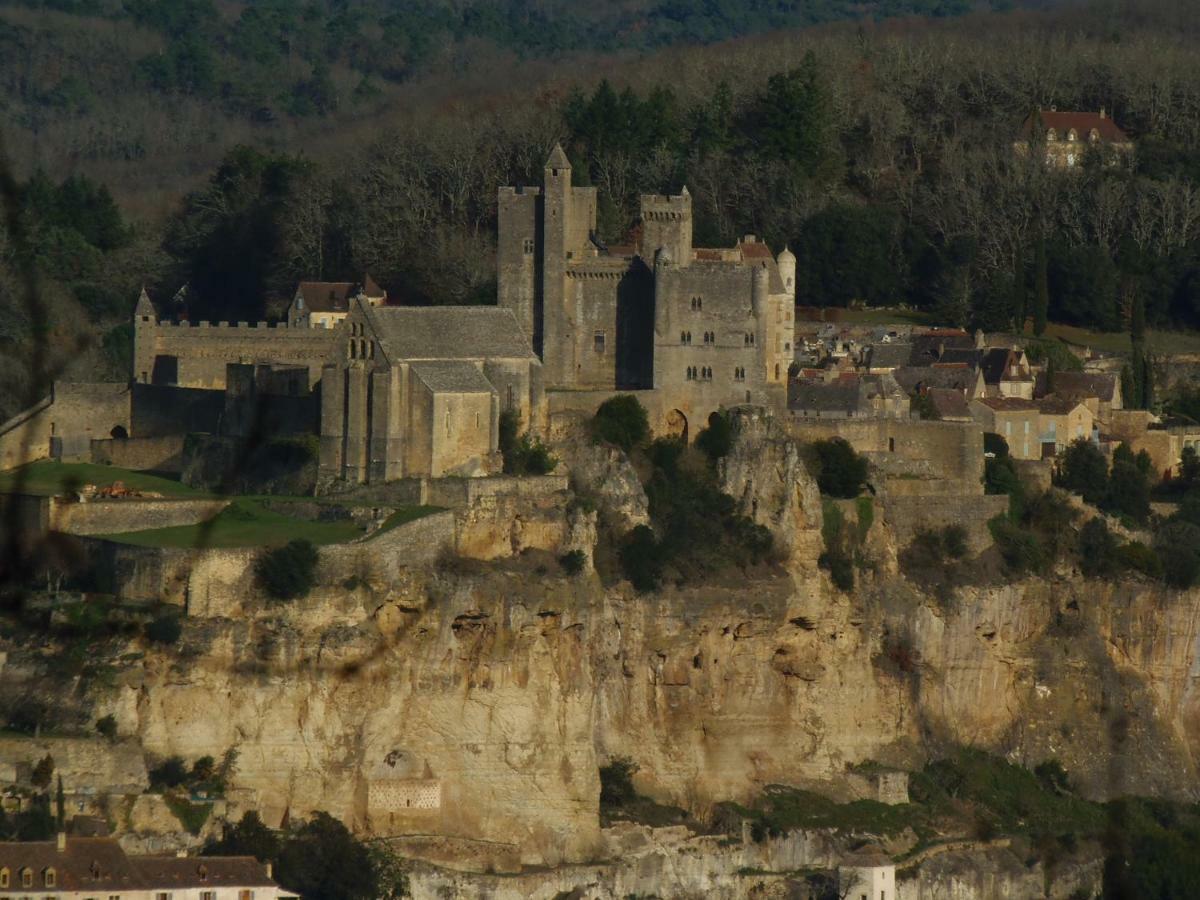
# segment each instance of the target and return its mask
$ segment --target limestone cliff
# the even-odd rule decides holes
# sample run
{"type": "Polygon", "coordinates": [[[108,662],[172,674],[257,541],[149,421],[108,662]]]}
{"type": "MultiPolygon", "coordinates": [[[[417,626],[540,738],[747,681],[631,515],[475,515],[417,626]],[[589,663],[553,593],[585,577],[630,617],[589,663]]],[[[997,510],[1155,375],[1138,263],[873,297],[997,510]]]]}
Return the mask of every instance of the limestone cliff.
{"type": "MultiPolygon", "coordinates": [[[[638,762],[638,790],[703,816],[718,801],[748,799],[773,782],[805,786],[841,797],[855,796],[847,766],[867,760],[912,769],[951,744],[972,744],[1029,765],[1055,756],[1091,797],[1133,793],[1200,798],[1193,756],[1200,740],[1195,678],[1200,627],[1200,592],[1174,593],[1146,583],[1097,583],[1070,575],[1008,583],[983,576],[949,596],[931,596],[883,564],[852,595],[835,590],[815,563],[821,548],[821,502],[794,446],[766,431],[740,442],[721,470],[724,484],[751,517],[773,528],[789,553],[788,566],[748,582],[741,574],[702,586],[638,596],[625,584],[605,587],[593,571],[567,576],[552,553],[534,549],[514,557],[402,569],[389,581],[323,585],[309,600],[276,608],[248,595],[235,618],[190,619],[177,648],[116,647],[117,677],[71,689],[90,720],[112,713],[126,742],[156,757],[238,754],[229,814],[254,805],[271,825],[324,808],[371,835],[403,836],[406,852],[458,868],[502,871],[604,860],[612,849],[598,822],[598,767],[619,755],[638,762]]],[[[0,694],[12,698],[46,675],[52,663],[39,651],[9,641],[0,694]]],[[[564,548],[590,533],[577,508],[562,506],[564,548]]],[[[873,540],[895,559],[886,527],[876,522],[873,540]]],[[[637,515],[636,492],[627,484],[617,491],[637,515]]]]}

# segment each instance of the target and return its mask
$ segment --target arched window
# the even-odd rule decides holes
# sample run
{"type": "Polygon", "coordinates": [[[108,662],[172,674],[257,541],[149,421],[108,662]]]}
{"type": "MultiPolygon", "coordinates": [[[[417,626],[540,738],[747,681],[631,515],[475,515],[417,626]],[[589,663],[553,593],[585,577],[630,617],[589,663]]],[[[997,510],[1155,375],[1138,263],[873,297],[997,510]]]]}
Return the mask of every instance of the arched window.
{"type": "Polygon", "coordinates": [[[1053,128],[1048,129],[1046,137],[1048,142],[1055,142],[1057,139],[1057,131],[1053,128]]]}
{"type": "Polygon", "coordinates": [[[8,888],[10,885],[10,879],[11,875],[8,867],[0,868],[0,888],[8,888]]]}
{"type": "Polygon", "coordinates": [[[1067,135],[1067,141],[1074,142],[1078,140],[1078,134],[1075,128],[1070,128],[1067,135]]]}
{"type": "Polygon", "coordinates": [[[357,358],[357,342],[352,338],[349,342],[349,355],[351,359],[357,358]]]}
{"type": "Polygon", "coordinates": [[[26,868],[21,869],[20,874],[22,887],[27,888],[31,888],[33,885],[33,873],[32,869],[26,867],[26,868]]]}
{"type": "Polygon", "coordinates": [[[682,344],[686,344],[686,332],[681,331],[680,339],[681,343],[682,344]]]}
{"type": "Polygon", "coordinates": [[[690,345],[692,342],[692,336],[689,330],[686,334],[686,343],[690,345]]]}
{"type": "Polygon", "coordinates": [[[44,886],[48,888],[52,888],[57,886],[56,870],[52,867],[48,867],[43,871],[44,886]]]}
{"type": "Polygon", "coordinates": [[[774,370],[774,376],[777,381],[780,377],[780,366],[776,362],[774,370]]]}
{"type": "Polygon", "coordinates": [[[1092,128],[1089,134],[1089,141],[1092,143],[1096,143],[1099,141],[1100,137],[1098,129],[1092,128]]]}
{"type": "Polygon", "coordinates": [[[367,354],[366,347],[366,343],[365,339],[360,339],[359,346],[359,350],[361,358],[365,359],[367,354]]]}
{"type": "Polygon", "coordinates": [[[375,343],[373,340],[369,342],[369,358],[374,360],[375,356],[375,343]]]}

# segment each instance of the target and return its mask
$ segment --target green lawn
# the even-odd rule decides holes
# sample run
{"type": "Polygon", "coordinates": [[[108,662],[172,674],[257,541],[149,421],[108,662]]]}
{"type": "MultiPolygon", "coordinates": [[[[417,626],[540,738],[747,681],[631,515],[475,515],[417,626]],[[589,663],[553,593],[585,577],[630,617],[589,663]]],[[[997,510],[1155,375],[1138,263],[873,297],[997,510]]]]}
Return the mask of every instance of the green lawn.
{"type": "Polygon", "coordinates": [[[64,463],[44,459],[16,469],[0,471],[0,491],[15,491],[43,495],[60,495],[87,483],[103,487],[120,480],[132,489],[159,493],[171,497],[204,497],[204,494],[178,481],[141,472],[114,467],[87,463],[64,463]]]}
{"type": "Polygon", "coordinates": [[[99,536],[108,540],[141,546],[183,548],[206,547],[228,548],[282,545],[292,540],[305,539],[316,545],[342,543],[361,536],[363,531],[351,521],[316,522],[284,515],[266,509],[255,501],[239,498],[214,518],[204,523],[99,536]]]}

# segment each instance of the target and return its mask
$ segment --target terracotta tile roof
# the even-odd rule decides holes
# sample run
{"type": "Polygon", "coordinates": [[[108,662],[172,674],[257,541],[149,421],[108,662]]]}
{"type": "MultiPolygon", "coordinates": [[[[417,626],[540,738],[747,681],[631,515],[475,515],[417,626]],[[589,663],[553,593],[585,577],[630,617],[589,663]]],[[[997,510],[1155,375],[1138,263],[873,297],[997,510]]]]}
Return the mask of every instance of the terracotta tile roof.
{"type": "Polygon", "coordinates": [[[1036,117],[1040,116],[1043,127],[1047,130],[1053,128],[1061,138],[1065,138],[1066,134],[1073,128],[1076,132],[1080,141],[1086,141],[1093,128],[1097,130],[1101,140],[1113,143],[1130,143],[1128,135],[1109,117],[1098,112],[1083,112],[1040,110],[1027,118],[1022,125],[1020,133],[1022,137],[1029,137],[1032,132],[1036,117]]]}
{"type": "Polygon", "coordinates": [[[698,261],[721,261],[724,257],[720,250],[705,248],[693,248],[693,258],[698,261]]]}
{"type": "Polygon", "coordinates": [[[738,245],[744,259],[773,259],[774,257],[768,245],[761,243],[747,243],[743,242],[738,245]]]}

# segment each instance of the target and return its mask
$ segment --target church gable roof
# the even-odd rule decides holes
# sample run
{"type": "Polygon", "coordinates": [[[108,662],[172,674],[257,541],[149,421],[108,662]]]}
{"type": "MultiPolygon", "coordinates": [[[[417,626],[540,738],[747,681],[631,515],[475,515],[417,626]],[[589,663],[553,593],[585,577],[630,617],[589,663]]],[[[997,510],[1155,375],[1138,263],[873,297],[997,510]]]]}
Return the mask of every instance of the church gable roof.
{"type": "Polygon", "coordinates": [[[412,363],[411,369],[423,383],[434,393],[471,393],[476,394],[493,392],[493,387],[473,363],[465,361],[454,361],[436,360],[412,363]]]}
{"type": "Polygon", "coordinates": [[[528,341],[511,310],[497,307],[383,307],[371,308],[363,304],[365,314],[390,361],[412,360],[526,359],[534,356],[528,341]]]}

